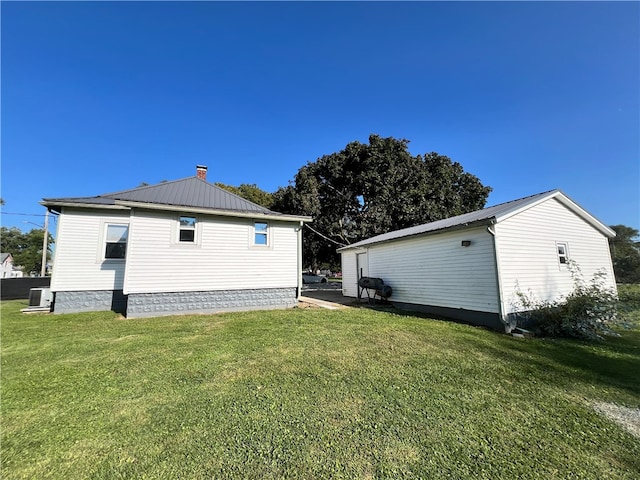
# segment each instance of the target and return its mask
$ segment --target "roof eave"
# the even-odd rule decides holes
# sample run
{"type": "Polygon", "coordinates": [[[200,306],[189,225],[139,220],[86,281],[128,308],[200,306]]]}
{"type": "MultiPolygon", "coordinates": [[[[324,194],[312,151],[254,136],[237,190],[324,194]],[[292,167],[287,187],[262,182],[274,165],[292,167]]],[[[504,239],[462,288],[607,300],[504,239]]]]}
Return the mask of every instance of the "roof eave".
{"type": "Polygon", "coordinates": [[[248,218],[260,218],[270,220],[274,220],[296,222],[311,222],[313,217],[282,214],[259,212],[226,210],[187,206],[159,204],[116,200],[116,205],[128,208],[141,208],[155,210],[172,211],[198,213],[221,216],[248,218]]]}
{"type": "Polygon", "coordinates": [[[54,207],[74,207],[81,208],[102,209],[129,210],[129,208],[127,207],[114,204],[94,203],[78,202],[64,201],[48,200],[44,200],[38,203],[42,205],[49,208],[54,207]]]}
{"type": "Polygon", "coordinates": [[[615,231],[610,228],[605,224],[589,213],[568,197],[559,191],[558,200],[568,208],[574,211],[578,215],[606,236],[612,238],[616,236],[615,231]]]}
{"type": "Polygon", "coordinates": [[[114,204],[110,204],[48,200],[45,199],[39,203],[47,208],[58,207],[68,207],[94,209],[127,210],[134,208],[140,208],[156,210],[186,212],[207,214],[211,215],[246,218],[259,218],[269,220],[275,220],[293,222],[312,222],[312,217],[304,216],[260,212],[225,210],[197,207],[159,204],[118,200],[114,200],[114,204]]]}
{"type": "Polygon", "coordinates": [[[496,222],[501,222],[526,210],[542,203],[550,199],[555,198],[562,204],[606,236],[612,238],[616,236],[615,232],[581,207],[560,190],[556,189],[541,197],[516,209],[507,212],[496,217],[496,222]]]}
{"type": "Polygon", "coordinates": [[[441,228],[402,236],[394,238],[368,242],[365,240],[366,243],[358,242],[352,245],[348,245],[335,250],[339,253],[351,249],[358,249],[372,246],[373,245],[378,245],[413,238],[452,231],[464,230],[469,228],[473,228],[484,225],[491,225],[495,223],[495,217],[489,217],[489,218],[478,220],[471,222],[441,228]]]}

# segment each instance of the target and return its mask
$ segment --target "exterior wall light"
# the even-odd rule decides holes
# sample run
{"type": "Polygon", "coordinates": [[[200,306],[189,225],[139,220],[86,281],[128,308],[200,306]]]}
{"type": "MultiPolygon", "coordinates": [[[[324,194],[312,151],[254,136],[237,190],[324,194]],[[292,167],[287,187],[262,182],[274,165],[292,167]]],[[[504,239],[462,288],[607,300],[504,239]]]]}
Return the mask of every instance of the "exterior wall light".
{"type": "Polygon", "coordinates": [[[471,245],[471,241],[469,240],[462,240],[461,245],[463,247],[467,247],[471,245]]]}

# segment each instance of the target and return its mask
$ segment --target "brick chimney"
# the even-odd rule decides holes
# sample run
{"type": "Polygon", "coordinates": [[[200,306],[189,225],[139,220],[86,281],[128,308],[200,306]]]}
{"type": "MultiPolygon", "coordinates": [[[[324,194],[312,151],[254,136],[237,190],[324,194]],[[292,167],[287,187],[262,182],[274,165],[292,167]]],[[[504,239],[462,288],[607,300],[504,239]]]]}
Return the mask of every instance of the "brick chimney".
{"type": "Polygon", "coordinates": [[[197,178],[198,178],[206,181],[207,173],[207,166],[199,165],[196,166],[197,178]]]}

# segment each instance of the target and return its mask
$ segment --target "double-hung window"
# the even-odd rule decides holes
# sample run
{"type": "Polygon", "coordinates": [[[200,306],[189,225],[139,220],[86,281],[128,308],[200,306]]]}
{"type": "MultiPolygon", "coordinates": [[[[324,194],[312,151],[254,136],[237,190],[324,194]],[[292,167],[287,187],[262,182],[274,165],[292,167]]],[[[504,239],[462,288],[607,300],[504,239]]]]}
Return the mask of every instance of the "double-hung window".
{"type": "Polygon", "coordinates": [[[263,222],[254,222],[254,245],[259,246],[269,246],[268,231],[268,224],[263,222]]]}
{"type": "Polygon", "coordinates": [[[106,259],[125,259],[128,235],[128,225],[124,224],[106,224],[106,231],[104,257],[106,259]]]}
{"type": "Polygon", "coordinates": [[[179,242],[184,243],[195,243],[196,235],[196,225],[197,221],[195,217],[187,216],[179,216],[179,242]]]}
{"type": "Polygon", "coordinates": [[[566,267],[568,266],[569,258],[567,244],[563,242],[556,242],[556,246],[557,250],[558,260],[561,267],[566,267]]]}

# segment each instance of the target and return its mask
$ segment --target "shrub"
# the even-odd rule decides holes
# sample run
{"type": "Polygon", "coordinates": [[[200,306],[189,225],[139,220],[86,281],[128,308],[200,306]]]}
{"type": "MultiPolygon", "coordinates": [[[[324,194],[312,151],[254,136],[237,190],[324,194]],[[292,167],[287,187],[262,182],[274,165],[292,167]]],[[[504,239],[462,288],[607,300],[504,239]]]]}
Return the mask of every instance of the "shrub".
{"type": "Polygon", "coordinates": [[[602,271],[597,272],[589,282],[585,282],[579,267],[575,262],[571,262],[569,266],[574,284],[574,290],[565,297],[550,301],[536,299],[532,293],[517,292],[519,315],[535,326],[540,334],[550,336],[573,337],[592,340],[601,339],[606,335],[616,335],[612,328],[620,323],[617,313],[618,300],[616,291],[608,287],[605,281],[606,273],[602,271]]]}
{"type": "Polygon", "coordinates": [[[618,316],[627,328],[634,328],[640,326],[640,284],[618,284],[618,291],[619,302],[618,307],[618,316]]]}

